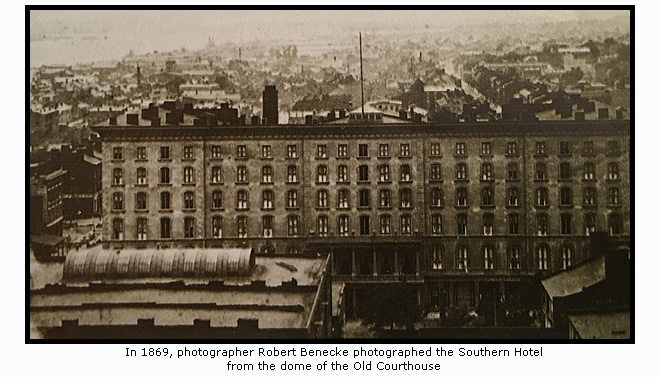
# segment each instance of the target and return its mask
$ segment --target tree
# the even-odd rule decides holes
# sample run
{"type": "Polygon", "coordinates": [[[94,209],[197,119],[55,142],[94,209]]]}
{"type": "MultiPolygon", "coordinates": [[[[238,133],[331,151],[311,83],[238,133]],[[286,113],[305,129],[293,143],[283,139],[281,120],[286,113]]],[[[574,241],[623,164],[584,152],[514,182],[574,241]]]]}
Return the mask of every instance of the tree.
{"type": "Polygon", "coordinates": [[[377,329],[389,325],[391,330],[396,325],[404,326],[408,329],[414,329],[414,322],[420,318],[420,311],[417,302],[417,297],[415,289],[403,282],[388,286],[384,289],[374,291],[366,302],[365,323],[371,325],[377,329]]]}

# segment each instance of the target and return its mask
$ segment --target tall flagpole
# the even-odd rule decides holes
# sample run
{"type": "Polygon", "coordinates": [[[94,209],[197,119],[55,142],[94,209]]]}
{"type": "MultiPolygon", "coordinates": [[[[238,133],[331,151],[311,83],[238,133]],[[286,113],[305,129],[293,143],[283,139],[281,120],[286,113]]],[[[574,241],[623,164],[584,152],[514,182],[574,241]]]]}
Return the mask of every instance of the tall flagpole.
{"type": "Polygon", "coordinates": [[[361,32],[359,34],[360,54],[360,73],[361,93],[361,98],[362,102],[361,104],[362,116],[363,121],[364,119],[364,96],[363,75],[363,70],[362,53],[361,32]]]}

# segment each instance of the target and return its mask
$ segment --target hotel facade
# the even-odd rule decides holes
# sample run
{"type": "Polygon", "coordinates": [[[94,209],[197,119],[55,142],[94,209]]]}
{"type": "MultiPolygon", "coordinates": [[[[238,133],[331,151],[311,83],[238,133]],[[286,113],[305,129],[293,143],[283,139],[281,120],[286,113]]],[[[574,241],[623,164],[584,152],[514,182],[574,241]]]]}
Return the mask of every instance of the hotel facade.
{"type": "Polygon", "coordinates": [[[333,281],[346,283],[344,298],[348,314],[359,315],[361,302],[370,294],[402,280],[415,290],[420,310],[446,312],[452,307],[475,308],[487,296],[495,300],[522,282],[561,271],[585,259],[590,250],[589,234],[602,231],[623,239],[630,237],[630,122],[621,120],[437,124],[233,125],[220,125],[177,115],[177,123],[135,122],[134,114],[131,122],[113,118],[110,125],[94,127],[103,139],[103,246],[110,248],[250,247],[265,254],[331,253],[333,281]]]}

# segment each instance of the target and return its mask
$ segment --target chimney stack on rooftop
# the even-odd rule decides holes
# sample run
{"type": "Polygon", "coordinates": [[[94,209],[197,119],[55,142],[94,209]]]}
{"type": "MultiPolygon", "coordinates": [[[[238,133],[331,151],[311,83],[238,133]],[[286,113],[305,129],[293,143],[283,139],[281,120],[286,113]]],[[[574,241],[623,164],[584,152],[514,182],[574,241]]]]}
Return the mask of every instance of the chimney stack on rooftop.
{"type": "Polygon", "coordinates": [[[608,108],[599,108],[598,111],[598,119],[601,120],[605,120],[609,119],[609,112],[608,108]]]}
{"type": "Polygon", "coordinates": [[[126,123],[130,125],[138,125],[139,123],[138,114],[127,114],[126,117],[126,123]]]}

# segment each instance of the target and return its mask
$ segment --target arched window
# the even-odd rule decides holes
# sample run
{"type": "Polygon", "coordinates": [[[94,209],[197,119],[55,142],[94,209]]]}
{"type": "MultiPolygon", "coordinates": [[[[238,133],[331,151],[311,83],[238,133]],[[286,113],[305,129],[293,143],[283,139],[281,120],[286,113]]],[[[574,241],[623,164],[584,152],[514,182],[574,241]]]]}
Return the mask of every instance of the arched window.
{"type": "Polygon", "coordinates": [[[548,247],[545,245],[541,245],[537,247],[537,268],[540,270],[546,270],[549,268],[550,262],[550,255],[548,247]]]}
{"type": "Polygon", "coordinates": [[[573,258],[573,249],[572,247],[568,245],[564,245],[562,248],[562,268],[565,269],[571,267],[573,258]]]}
{"type": "Polygon", "coordinates": [[[494,269],[495,262],[494,261],[494,247],[491,245],[485,245],[482,247],[483,255],[484,269],[494,269]]]}

